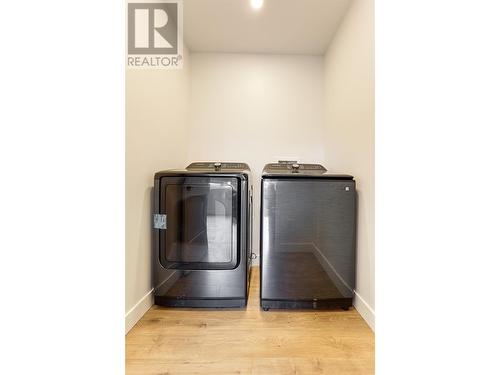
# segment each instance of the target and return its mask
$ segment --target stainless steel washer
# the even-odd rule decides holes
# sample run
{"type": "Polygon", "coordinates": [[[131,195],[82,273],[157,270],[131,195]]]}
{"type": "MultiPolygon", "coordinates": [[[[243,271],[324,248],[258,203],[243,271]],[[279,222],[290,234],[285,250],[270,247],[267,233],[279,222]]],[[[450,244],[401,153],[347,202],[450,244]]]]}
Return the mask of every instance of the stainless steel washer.
{"type": "Polygon", "coordinates": [[[266,310],[270,308],[286,309],[293,308],[329,308],[338,307],[347,308],[352,305],[353,292],[355,280],[356,196],[355,182],[352,176],[329,174],[324,167],[318,164],[299,164],[292,162],[266,164],[264,168],[261,183],[261,255],[260,259],[261,273],[261,307],[266,310]]]}

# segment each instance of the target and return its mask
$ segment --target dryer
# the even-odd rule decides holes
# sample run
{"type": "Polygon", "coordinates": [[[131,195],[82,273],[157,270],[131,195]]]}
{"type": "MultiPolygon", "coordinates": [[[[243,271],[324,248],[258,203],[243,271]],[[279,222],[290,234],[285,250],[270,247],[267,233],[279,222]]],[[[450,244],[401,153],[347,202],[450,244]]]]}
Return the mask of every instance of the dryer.
{"type": "Polygon", "coordinates": [[[183,170],[170,170],[157,172],[154,177],[154,199],[153,230],[154,254],[153,258],[154,284],[154,300],[157,305],[180,307],[242,307],[247,304],[251,259],[252,217],[252,190],[250,169],[246,163],[221,162],[194,162],[183,170]]]}
{"type": "Polygon", "coordinates": [[[352,305],[353,292],[355,280],[356,196],[355,182],[353,176],[327,173],[326,169],[318,164],[299,164],[293,162],[268,163],[264,168],[261,181],[261,254],[260,258],[261,274],[261,307],[265,310],[272,308],[282,309],[327,308],[341,307],[345,309],[352,305]]]}

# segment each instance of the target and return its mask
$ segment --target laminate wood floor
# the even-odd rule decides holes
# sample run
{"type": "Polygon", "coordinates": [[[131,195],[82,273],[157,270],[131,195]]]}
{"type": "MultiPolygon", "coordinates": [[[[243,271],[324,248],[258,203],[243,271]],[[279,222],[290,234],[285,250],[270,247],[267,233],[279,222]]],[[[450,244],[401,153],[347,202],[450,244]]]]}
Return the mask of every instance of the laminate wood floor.
{"type": "Polygon", "coordinates": [[[249,300],[246,309],[182,309],[153,306],[126,336],[126,374],[186,375],[261,374],[269,375],[308,374],[374,374],[374,334],[355,309],[327,311],[300,311],[288,310],[263,312],[259,306],[259,269],[255,266],[252,270],[249,300]]]}

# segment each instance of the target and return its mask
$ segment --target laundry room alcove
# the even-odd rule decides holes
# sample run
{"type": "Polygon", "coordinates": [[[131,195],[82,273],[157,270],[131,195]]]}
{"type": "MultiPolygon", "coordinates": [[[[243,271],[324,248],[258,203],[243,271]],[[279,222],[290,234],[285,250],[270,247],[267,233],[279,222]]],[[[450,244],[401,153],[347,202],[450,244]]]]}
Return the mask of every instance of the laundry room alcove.
{"type": "Polygon", "coordinates": [[[126,70],[126,164],[126,332],[134,325],[152,304],[151,243],[153,175],[160,170],[185,168],[189,163],[197,161],[231,161],[248,163],[252,170],[254,197],[253,253],[259,254],[259,225],[260,175],[265,164],[279,160],[294,160],[321,164],[334,173],[348,173],[355,177],[358,194],[358,216],[355,308],[373,329],[374,323],[374,83],[373,2],[356,0],[281,0],[267,1],[259,12],[248,8],[246,2],[215,0],[206,1],[184,0],[184,23],[183,68],[176,70],[126,70]]]}

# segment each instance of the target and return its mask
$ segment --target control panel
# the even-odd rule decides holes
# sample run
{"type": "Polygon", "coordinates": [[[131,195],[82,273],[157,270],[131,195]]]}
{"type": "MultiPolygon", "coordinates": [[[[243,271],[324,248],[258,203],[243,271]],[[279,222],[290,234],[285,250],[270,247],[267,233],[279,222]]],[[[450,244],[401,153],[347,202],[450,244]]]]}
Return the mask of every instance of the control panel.
{"type": "Polygon", "coordinates": [[[250,169],[246,163],[232,162],[193,162],[185,169],[190,170],[212,170],[216,171],[223,170],[248,170],[250,169]]]}
{"type": "Polygon", "coordinates": [[[316,164],[301,164],[294,162],[290,162],[285,162],[273,163],[265,165],[268,171],[307,171],[324,172],[327,170],[322,165],[316,164]]]}

